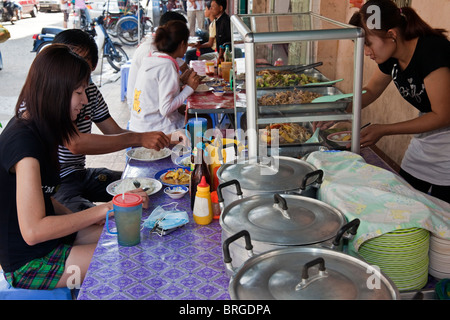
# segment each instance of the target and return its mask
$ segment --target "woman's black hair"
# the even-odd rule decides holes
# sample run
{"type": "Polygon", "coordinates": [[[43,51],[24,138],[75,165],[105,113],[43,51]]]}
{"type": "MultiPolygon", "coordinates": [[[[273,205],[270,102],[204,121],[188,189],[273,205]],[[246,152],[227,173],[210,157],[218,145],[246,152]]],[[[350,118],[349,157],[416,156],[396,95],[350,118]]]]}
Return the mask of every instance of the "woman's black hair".
{"type": "Polygon", "coordinates": [[[405,40],[411,40],[417,37],[428,35],[436,35],[446,38],[445,34],[447,30],[433,28],[428,24],[417,14],[415,10],[409,7],[405,7],[399,8],[392,0],[368,0],[361,8],[358,12],[354,13],[349,22],[352,25],[363,28],[367,34],[371,33],[382,37],[386,37],[387,33],[390,29],[397,28],[405,40]],[[377,9],[380,14],[378,25],[375,20],[376,18],[374,9],[377,9]],[[372,25],[368,26],[368,20],[375,22],[372,25]]]}
{"type": "Polygon", "coordinates": [[[154,43],[158,50],[158,51],[166,53],[172,53],[176,51],[179,45],[184,42],[187,43],[189,36],[189,30],[184,22],[178,21],[169,21],[168,23],[162,26],[158,27],[155,34],[154,43]]]}
{"type": "Polygon", "coordinates": [[[91,71],[90,67],[86,61],[71,50],[67,45],[53,44],[44,49],[35,57],[19,96],[15,111],[15,116],[18,120],[23,122],[35,132],[48,148],[53,160],[57,162],[57,147],[67,142],[77,134],[76,126],[71,117],[71,102],[73,93],[77,88],[88,85],[91,71]]]}

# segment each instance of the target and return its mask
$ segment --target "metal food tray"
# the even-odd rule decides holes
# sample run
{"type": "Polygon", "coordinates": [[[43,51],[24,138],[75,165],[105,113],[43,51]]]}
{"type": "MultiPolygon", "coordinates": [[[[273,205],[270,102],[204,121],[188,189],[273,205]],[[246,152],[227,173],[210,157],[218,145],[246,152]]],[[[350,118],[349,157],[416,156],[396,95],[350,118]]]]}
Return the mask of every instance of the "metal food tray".
{"type": "Polygon", "coordinates": [[[280,66],[266,65],[262,65],[258,67],[255,68],[256,73],[257,72],[265,70],[284,71],[288,71],[294,73],[299,73],[304,72],[304,71],[313,69],[316,67],[323,65],[323,63],[321,62],[316,62],[318,63],[314,63],[306,65],[286,65],[280,66]]]}
{"type": "MultiPolygon", "coordinates": [[[[313,112],[340,111],[345,111],[352,99],[347,97],[346,99],[342,99],[335,102],[314,103],[294,104],[287,104],[264,106],[258,106],[260,115],[283,116],[302,113],[313,112]]],[[[302,90],[321,94],[322,95],[330,95],[343,94],[340,90],[335,87],[329,86],[327,87],[310,87],[306,89],[300,89],[302,90]]],[[[257,91],[257,98],[260,99],[264,95],[270,94],[274,95],[278,92],[287,91],[293,91],[293,87],[289,90],[277,88],[277,89],[257,91]]]]}
{"type": "MultiPolygon", "coordinates": [[[[321,82],[327,82],[331,80],[326,77],[322,74],[322,73],[315,69],[309,69],[296,73],[298,72],[291,72],[298,74],[303,74],[302,73],[306,75],[314,78],[318,80],[319,82],[317,83],[311,83],[307,85],[284,86],[270,87],[257,87],[257,90],[266,90],[283,89],[285,90],[295,88],[310,88],[315,87],[332,86],[332,84],[326,84],[324,85],[320,83],[321,82]]],[[[261,76],[256,76],[257,79],[263,77],[261,76]]],[[[269,69],[267,68],[259,71],[265,70],[269,69]]]]}
{"type": "MultiPolygon", "coordinates": [[[[322,146],[324,143],[325,139],[321,135],[319,130],[319,132],[318,143],[296,143],[298,142],[293,143],[279,144],[280,149],[281,148],[290,147],[297,147],[301,146],[312,147],[322,146]]],[[[296,123],[303,127],[307,129],[311,136],[313,135],[312,124],[309,122],[305,122],[301,123],[296,123]]],[[[288,123],[286,122],[276,122],[275,120],[274,124],[279,123],[288,123]]],[[[264,129],[266,125],[260,127],[260,129],[264,129]]],[[[272,144],[268,144],[268,149],[270,149],[271,145],[272,144]]]]}
{"type": "MultiPolygon", "coordinates": [[[[279,147],[277,151],[276,155],[297,158],[302,158],[308,154],[312,152],[326,150],[328,150],[328,148],[319,144],[302,144],[304,145],[294,146],[289,146],[279,147]]],[[[272,150],[274,149],[268,148],[267,150],[267,154],[268,156],[272,156],[272,150]]]]}

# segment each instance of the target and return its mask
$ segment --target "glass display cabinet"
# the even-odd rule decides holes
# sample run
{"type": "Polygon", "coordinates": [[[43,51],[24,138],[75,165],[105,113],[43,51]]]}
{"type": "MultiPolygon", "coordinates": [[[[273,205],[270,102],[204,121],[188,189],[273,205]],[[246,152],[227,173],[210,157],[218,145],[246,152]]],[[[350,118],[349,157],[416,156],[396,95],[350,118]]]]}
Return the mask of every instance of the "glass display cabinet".
{"type": "MultiPolygon", "coordinates": [[[[233,69],[235,79],[245,79],[246,105],[246,129],[245,133],[248,144],[248,157],[259,157],[261,145],[273,142],[270,132],[272,128],[278,128],[278,147],[297,148],[322,145],[332,149],[343,148],[344,143],[328,140],[329,132],[321,132],[317,140],[307,144],[305,139],[313,134],[312,123],[320,121],[348,121],[351,125],[351,132],[347,138],[353,152],[360,153],[359,135],[361,123],[360,119],[364,50],[364,30],[312,13],[306,13],[234,15],[231,17],[232,39],[232,53],[238,47],[245,52],[244,65],[245,75],[239,73],[239,68],[233,69]],[[350,96],[336,101],[316,102],[314,98],[326,99],[337,98],[339,94],[354,92],[350,96]],[[347,79],[336,79],[337,74],[345,74],[347,79]],[[305,129],[310,131],[304,138],[301,133],[305,129]]],[[[239,91],[239,81],[234,81],[234,92],[239,91]]]]}

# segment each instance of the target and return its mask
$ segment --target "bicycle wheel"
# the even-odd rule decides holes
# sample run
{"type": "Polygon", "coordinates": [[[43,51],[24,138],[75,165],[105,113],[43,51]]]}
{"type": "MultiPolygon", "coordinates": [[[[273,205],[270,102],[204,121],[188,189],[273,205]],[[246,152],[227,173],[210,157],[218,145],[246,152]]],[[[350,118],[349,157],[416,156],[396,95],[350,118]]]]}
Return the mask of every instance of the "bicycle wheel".
{"type": "Polygon", "coordinates": [[[115,43],[113,43],[114,48],[110,46],[108,47],[107,54],[105,54],[106,58],[108,62],[116,71],[120,71],[122,65],[126,63],[129,59],[127,54],[124,49],[123,49],[121,44],[115,43]],[[115,49],[115,53],[114,51],[113,49],[115,49]]]}
{"type": "MultiPolygon", "coordinates": [[[[134,45],[138,43],[138,21],[136,17],[132,16],[128,16],[120,19],[117,24],[117,35],[119,39],[123,44],[130,45],[134,45]]],[[[141,38],[144,31],[141,26],[141,38]]]]}
{"type": "Polygon", "coordinates": [[[105,28],[108,34],[113,37],[116,38],[117,36],[117,28],[116,28],[118,19],[117,21],[113,21],[105,26],[105,28]]]}

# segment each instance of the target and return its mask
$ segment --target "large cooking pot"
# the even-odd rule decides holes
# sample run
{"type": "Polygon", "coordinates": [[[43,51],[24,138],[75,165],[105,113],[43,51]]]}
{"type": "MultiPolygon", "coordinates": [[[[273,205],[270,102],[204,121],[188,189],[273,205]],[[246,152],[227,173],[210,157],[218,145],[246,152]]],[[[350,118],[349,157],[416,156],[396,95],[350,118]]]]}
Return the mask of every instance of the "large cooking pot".
{"type": "Polygon", "coordinates": [[[239,197],[235,191],[231,188],[224,188],[229,186],[231,182],[237,180],[240,188],[238,192],[242,194],[246,197],[258,194],[291,193],[313,198],[316,198],[317,190],[322,182],[324,172],[305,161],[295,158],[278,156],[276,157],[259,157],[255,159],[247,159],[244,161],[230,162],[221,166],[217,172],[217,176],[220,184],[217,188],[223,190],[223,196],[226,206],[239,197]]]}
{"type": "MultiPolygon", "coordinates": [[[[220,216],[220,224],[222,228],[222,241],[242,230],[246,230],[251,234],[255,253],[260,253],[284,246],[296,246],[317,245],[338,250],[342,250],[342,239],[354,236],[360,223],[359,218],[348,223],[344,215],[338,210],[319,200],[297,195],[277,194],[260,194],[234,201],[224,209],[220,216]]],[[[244,242],[242,238],[231,246],[236,265],[241,265],[247,258],[244,242]]]]}
{"type": "Polygon", "coordinates": [[[229,288],[230,297],[235,300],[307,300],[311,299],[320,300],[382,300],[399,299],[399,293],[394,283],[382,272],[372,267],[364,261],[343,253],[324,248],[314,247],[287,247],[276,249],[256,255],[251,252],[252,243],[248,232],[244,230],[225,240],[223,247],[224,260],[228,268],[233,274],[230,281],[229,288]],[[231,243],[241,237],[245,237],[250,257],[240,268],[233,268],[229,247],[231,243]]]}

